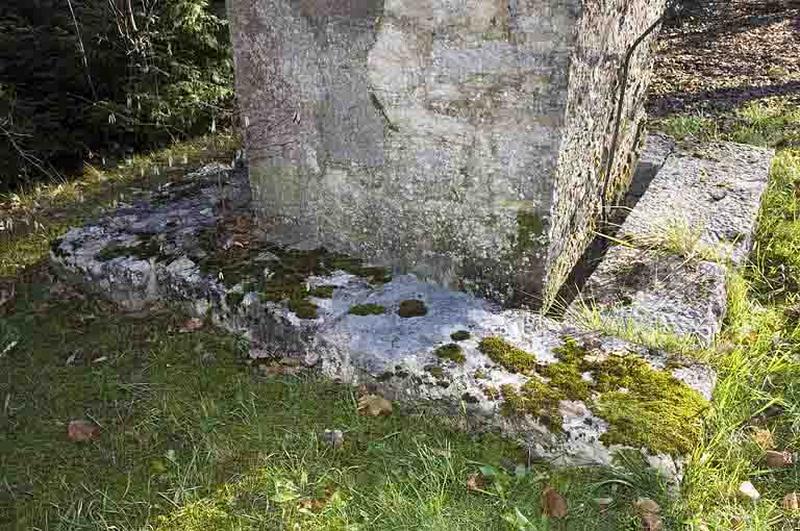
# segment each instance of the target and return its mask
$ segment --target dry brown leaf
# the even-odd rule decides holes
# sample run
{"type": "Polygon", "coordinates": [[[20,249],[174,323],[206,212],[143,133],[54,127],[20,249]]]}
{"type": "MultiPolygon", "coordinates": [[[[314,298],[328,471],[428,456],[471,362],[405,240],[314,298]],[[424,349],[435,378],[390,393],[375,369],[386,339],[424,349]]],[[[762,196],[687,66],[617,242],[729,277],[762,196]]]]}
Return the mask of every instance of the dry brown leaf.
{"type": "Polygon", "coordinates": [[[800,493],[796,492],[792,492],[785,495],[782,501],[782,506],[785,511],[790,512],[796,512],[800,511],[800,493]]]}
{"type": "Polygon", "coordinates": [[[640,498],[634,502],[634,507],[642,522],[642,529],[645,531],[661,531],[664,529],[664,525],[659,513],[661,510],[660,506],[653,500],[648,498],[640,498]]]}
{"type": "Polygon", "coordinates": [[[481,491],[485,490],[486,482],[484,476],[478,472],[469,475],[466,482],[466,486],[468,491],[481,491]]]}
{"type": "Polygon", "coordinates": [[[765,454],[765,461],[768,467],[773,468],[784,468],[791,467],[793,463],[793,455],[787,451],[778,451],[768,450],[765,454]]]}
{"type": "Polygon", "coordinates": [[[358,410],[361,414],[374,417],[391,414],[393,409],[390,401],[380,395],[370,394],[361,397],[358,401],[358,410]]]}
{"type": "Polygon", "coordinates": [[[180,333],[188,333],[196,331],[201,329],[204,324],[202,319],[194,317],[189,319],[183,323],[179,330],[180,333]]]}
{"type": "Polygon", "coordinates": [[[563,518],[567,516],[568,511],[566,502],[562,495],[550,486],[547,486],[542,493],[541,497],[542,509],[544,515],[550,518],[563,518]]]}
{"type": "Polygon", "coordinates": [[[74,442],[86,442],[99,438],[100,432],[100,428],[93,422],[86,420],[73,420],[69,422],[67,433],[69,439],[74,442]]]}

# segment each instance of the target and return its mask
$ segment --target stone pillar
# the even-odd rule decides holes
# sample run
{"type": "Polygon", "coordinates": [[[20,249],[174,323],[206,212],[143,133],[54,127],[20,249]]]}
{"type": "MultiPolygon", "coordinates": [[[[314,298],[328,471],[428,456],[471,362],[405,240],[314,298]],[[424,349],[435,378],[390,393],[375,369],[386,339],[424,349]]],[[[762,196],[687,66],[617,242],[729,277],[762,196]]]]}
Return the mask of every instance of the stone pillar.
{"type": "Polygon", "coordinates": [[[622,62],[629,45],[663,12],[665,0],[229,0],[238,94],[255,203],[277,238],[309,241],[455,287],[474,289],[504,302],[548,303],[590,240],[604,204],[627,185],[635,159],[644,95],[649,77],[651,41],[642,42],[631,62],[617,150],[610,173],[607,169],[622,62]]]}

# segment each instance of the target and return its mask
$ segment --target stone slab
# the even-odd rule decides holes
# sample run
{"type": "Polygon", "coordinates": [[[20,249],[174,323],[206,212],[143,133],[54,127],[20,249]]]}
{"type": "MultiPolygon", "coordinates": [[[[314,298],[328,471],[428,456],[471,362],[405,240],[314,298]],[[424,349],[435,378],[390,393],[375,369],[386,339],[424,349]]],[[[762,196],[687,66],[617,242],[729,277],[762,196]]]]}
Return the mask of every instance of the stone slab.
{"type": "Polygon", "coordinates": [[[643,329],[657,329],[695,340],[708,346],[721,329],[726,309],[726,266],[738,267],[743,264],[752,246],[762,195],[766,187],[773,154],[772,150],[732,143],[674,147],[659,140],[664,149],[652,151],[656,153],[669,149],[669,154],[617,233],[616,239],[628,243],[613,245],[588,280],[579,298],[572,304],[568,312],[575,321],[587,308],[594,308],[603,318],[619,325],[630,325],[643,329]]]}
{"type": "MultiPolygon", "coordinates": [[[[681,475],[684,452],[668,452],[652,440],[625,441],[628,431],[637,428],[647,435],[651,421],[634,417],[625,429],[613,423],[602,405],[609,392],[623,398],[628,388],[600,389],[605,363],[615,360],[666,380],[702,402],[710,398],[716,378],[711,368],[690,359],[658,352],[595,333],[581,331],[526,310],[503,309],[495,302],[421,281],[411,274],[387,278],[384,271],[320,249],[277,247],[253,221],[246,172],[217,165],[206,168],[133,203],[125,205],[90,224],[72,229],[53,246],[51,258],[58,271],[94,292],[129,308],[140,309],[157,302],[174,302],[251,341],[253,358],[293,356],[333,379],[353,384],[366,384],[405,407],[426,409],[458,419],[466,411],[469,430],[496,430],[524,444],[536,456],[560,464],[611,464],[617,452],[628,449],[639,453],[674,480],[681,475]],[[577,356],[582,371],[571,384],[585,387],[583,399],[563,393],[543,405],[550,391],[558,390],[551,370],[566,359],[565,351],[577,356]],[[486,348],[487,337],[522,351],[526,368],[504,362],[486,348]],[[425,314],[403,318],[399,309],[420,300],[425,314]],[[457,343],[456,356],[443,357],[438,348],[457,343]],[[536,393],[517,398],[527,384],[538,384],[536,393]],[[470,337],[456,340],[450,334],[466,331],[470,337]],[[613,429],[620,440],[607,438],[613,429]]],[[[654,389],[644,404],[671,399],[654,389]]],[[[685,423],[696,425],[700,417],[692,415],[685,423]]]]}

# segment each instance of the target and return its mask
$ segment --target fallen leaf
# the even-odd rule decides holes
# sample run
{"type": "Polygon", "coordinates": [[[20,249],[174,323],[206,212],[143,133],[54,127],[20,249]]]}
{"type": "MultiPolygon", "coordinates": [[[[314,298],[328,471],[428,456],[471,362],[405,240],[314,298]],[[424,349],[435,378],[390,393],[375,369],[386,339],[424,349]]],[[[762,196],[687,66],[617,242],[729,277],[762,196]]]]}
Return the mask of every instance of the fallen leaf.
{"type": "Polygon", "coordinates": [[[467,490],[473,492],[477,491],[479,492],[485,490],[486,485],[486,481],[484,476],[478,472],[468,475],[466,483],[467,490]]]}
{"type": "Polygon", "coordinates": [[[654,500],[647,498],[640,498],[633,503],[633,505],[642,522],[642,529],[645,531],[661,531],[664,529],[664,525],[660,515],[661,508],[654,500]]]}
{"type": "Polygon", "coordinates": [[[783,509],[788,512],[795,512],[800,511],[800,493],[796,492],[792,492],[787,494],[783,497],[782,504],[783,509]]]}
{"type": "Polygon", "coordinates": [[[196,331],[201,329],[204,324],[202,319],[194,317],[189,319],[183,323],[179,330],[180,333],[188,333],[196,331]]]}
{"type": "Polygon", "coordinates": [[[74,442],[85,442],[99,438],[100,432],[100,428],[93,422],[86,420],[71,420],[68,425],[68,430],[67,434],[69,439],[74,442]]]}
{"type": "Polygon", "coordinates": [[[754,442],[763,450],[768,450],[774,447],[774,440],[772,432],[770,430],[761,428],[754,428],[753,432],[751,436],[754,442]]]}
{"type": "Polygon", "coordinates": [[[760,493],[758,491],[750,481],[745,481],[740,484],[738,491],[741,496],[749,499],[753,501],[757,501],[760,497],[760,493]]]}
{"type": "Polygon", "coordinates": [[[361,414],[375,417],[384,415],[388,415],[392,413],[392,405],[390,401],[379,395],[370,394],[361,397],[358,401],[358,410],[361,414]]]}
{"type": "Polygon", "coordinates": [[[793,455],[787,451],[778,451],[768,450],[765,454],[764,460],[769,468],[784,468],[791,467],[793,463],[793,455]]]}
{"type": "Polygon", "coordinates": [[[326,504],[326,500],[316,499],[302,499],[298,504],[300,509],[312,512],[318,512],[324,508],[326,504]]]}
{"type": "Polygon", "coordinates": [[[551,518],[563,518],[567,516],[567,505],[565,500],[562,495],[558,493],[555,489],[550,486],[547,486],[542,493],[541,497],[542,509],[544,515],[551,518]]]}

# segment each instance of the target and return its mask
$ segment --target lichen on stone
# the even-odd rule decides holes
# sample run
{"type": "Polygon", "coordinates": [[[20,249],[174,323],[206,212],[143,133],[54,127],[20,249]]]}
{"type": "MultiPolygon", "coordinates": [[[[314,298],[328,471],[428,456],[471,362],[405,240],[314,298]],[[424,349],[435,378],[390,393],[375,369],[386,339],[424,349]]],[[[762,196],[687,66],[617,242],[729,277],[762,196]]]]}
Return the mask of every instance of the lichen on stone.
{"type": "Polygon", "coordinates": [[[485,354],[493,361],[505,368],[513,372],[525,373],[526,374],[532,372],[536,366],[536,359],[534,355],[512,345],[501,338],[497,337],[486,337],[479,342],[479,351],[485,354]]]}
{"type": "Polygon", "coordinates": [[[361,304],[355,305],[350,308],[348,312],[350,314],[359,316],[376,315],[381,315],[386,312],[386,308],[382,305],[371,303],[361,304]]]}
{"type": "Polygon", "coordinates": [[[427,308],[423,301],[416,299],[409,299],[401,302],[398,310],[398,314],[400,317],[407,318],[423,316],[427,314],[427,308]]]}
{"type": "Polygon", "coordinates": [[[463,363],[465,360],[465,356],[461,347],[453,342],[439,347],[434,352],[439,358],[446,359],[459,363],[463,363]]]}
{"type": "Polygon", "coordinates": [[[453,332],[450,336],[450,338],[454,341],[463,341],[469,339],[471,336],[470,332],[469,332],[465,330],[458,330],[460,331],[453,332]]]}

